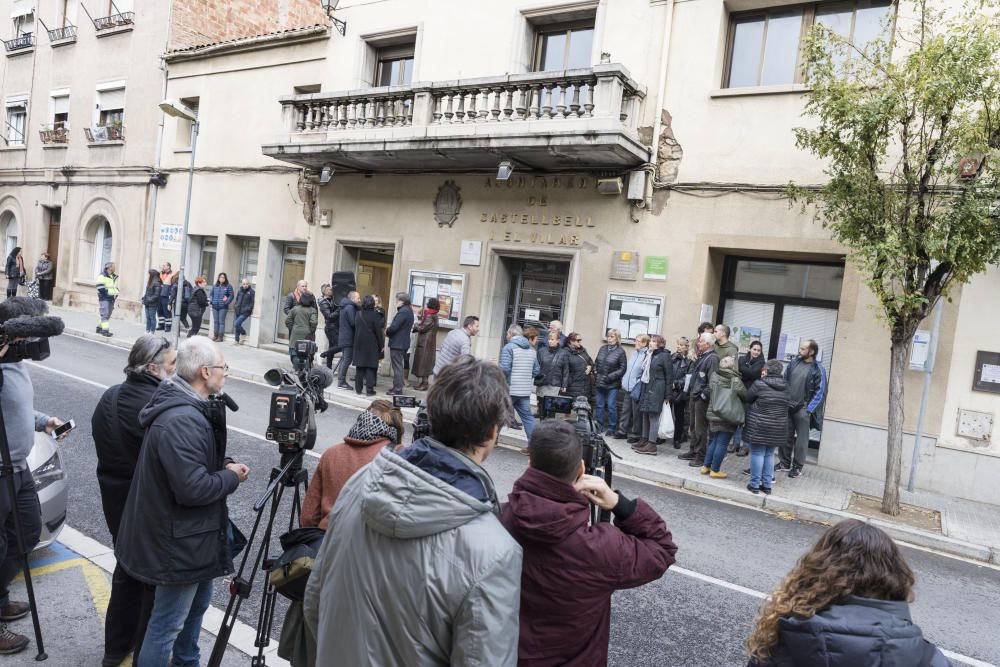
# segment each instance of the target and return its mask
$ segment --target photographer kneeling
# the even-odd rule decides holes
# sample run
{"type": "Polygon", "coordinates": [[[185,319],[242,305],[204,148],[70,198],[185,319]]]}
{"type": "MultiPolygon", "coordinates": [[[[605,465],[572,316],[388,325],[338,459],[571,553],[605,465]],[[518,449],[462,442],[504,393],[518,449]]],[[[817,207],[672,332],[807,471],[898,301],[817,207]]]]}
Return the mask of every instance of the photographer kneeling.
{"type": "Polygon", "coordinates": [[[581,439],[573,425],[567,421],[543,421],[535,430],[528,446],[530,468],[515,482],[500,519],[524,550],[521,601],[518,664],[523,667],[569,665],[580,667],[607,665],[611,615],[611,596],[614,591],[643,585],[660,578],[674,561],[677,548],[662,518],[641,499],[630,499],[610,489],[603,479],[584,474],[581,439]],[[612,512],[615,522],[588,525],[591,503],[612,512]]]}
{"type": "Polygon", "coordinates": [[[305,619],[318,642],[316,665],[420,665],[424,667],[473,664],[494,667],[513,667],[517,664],[518,602],[520,596],[521,550],[496,518],[499,509],[493,482],[481,465],[495,447],[499,433],[512,411],[506,383],[498,366],[466,355],[442,369],[428,395],[427,408],[433,434],[394,454],[385,448],[344,486],[329,517],[328,529],[307,585],[304,602],[305,619]]]}
{"type": "MultiPolygon", "coordinates": [[[[22,558],[13,529],[12,513],[17,512],[22,530],[25,550],[30,553],[38,542],[41,531],[40,507],[33,477],[26,460],[34,445],[34,433],[43,431],[50,433],[64,422],[33,410],[34,396],[31,379],[23,362],[5,360],[9,347],[5,344],[0,350],[0,371],[2,379],[0,403],[13,470],[15,497],[11,497],[5,471],[0,470],[0,654],[16,654],[28,647],[29,639],[8,629],[7,623],[27,616],[30,611],[28,602],[10,601],[8,587],[22,567],[22,558]]],[[[25,297],[13,297],[0,304],[0,323],[21,316],[41,316],[48,310],[43,302],[25,297]]]]}
{"type": "Polygon", "coordinates": [[[232,573],[232,534],[225,500],[249,476],[249,468],[226,457],[225,409],[221,402],[209,398],[222,392],[228,368],[221,352],[205,337],[194,337],[180,344],[176,359],[176,375],[162,382],[139,415],[139,424],[146,430],[114,550],[119,564],[133,579],[156,586],[152,611],[142,643],[137,667],[162,667],[200,664],[199,639],[203,616],[210,603],[214,579],[232,573]]]}

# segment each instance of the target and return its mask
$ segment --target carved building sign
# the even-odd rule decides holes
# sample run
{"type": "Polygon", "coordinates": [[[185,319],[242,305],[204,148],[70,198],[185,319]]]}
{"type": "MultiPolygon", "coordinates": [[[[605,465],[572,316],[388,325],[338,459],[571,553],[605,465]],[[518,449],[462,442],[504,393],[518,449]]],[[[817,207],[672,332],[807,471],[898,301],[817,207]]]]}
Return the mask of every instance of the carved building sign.
{"type": "Polygon", "coordinates": [[[462,202],[460,195],[460,190],[453,180],[448,180],[439,189],[434,202],[434,217],[440,227],[452,227],[459,214],[461,208],[462,202]]]}

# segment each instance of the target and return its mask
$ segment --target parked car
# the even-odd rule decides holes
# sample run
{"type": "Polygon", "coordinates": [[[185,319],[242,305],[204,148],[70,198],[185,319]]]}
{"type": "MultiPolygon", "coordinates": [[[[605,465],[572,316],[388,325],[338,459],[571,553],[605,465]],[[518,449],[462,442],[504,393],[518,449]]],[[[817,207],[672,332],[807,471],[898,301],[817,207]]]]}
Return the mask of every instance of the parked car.
{"type": "MultiPolygon", "coordinates": [[[[40,539],[36,549],[47,547],[55,541],[65,523],[67,514],[68,485],[56,442],[51,436],[45,433],[36,433],[34,447],[26,460],[34,478],[41,509],[42,527],[40,539]]],[[[6,493],[6,488],[0,488],[0,492],[6,493]]]]}

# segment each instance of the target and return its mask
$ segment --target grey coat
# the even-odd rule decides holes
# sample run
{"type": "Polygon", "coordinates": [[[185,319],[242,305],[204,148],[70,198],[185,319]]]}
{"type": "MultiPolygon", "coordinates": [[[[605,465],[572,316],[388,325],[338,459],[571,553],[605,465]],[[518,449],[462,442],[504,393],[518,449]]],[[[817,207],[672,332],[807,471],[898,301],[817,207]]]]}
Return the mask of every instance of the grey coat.
{"type": "Polygon", "coordinates": [[[517,658],[522,550],[498,521],[491,504],[471,496],[394,453],[382,450],[371,464],[354,475],[341,492],[331,514],[328,530],[307,585],[304,603],[305,620],[317,638],[317,665],[434,667],[452,665],[468,667],[515,667],[517,658]]]}

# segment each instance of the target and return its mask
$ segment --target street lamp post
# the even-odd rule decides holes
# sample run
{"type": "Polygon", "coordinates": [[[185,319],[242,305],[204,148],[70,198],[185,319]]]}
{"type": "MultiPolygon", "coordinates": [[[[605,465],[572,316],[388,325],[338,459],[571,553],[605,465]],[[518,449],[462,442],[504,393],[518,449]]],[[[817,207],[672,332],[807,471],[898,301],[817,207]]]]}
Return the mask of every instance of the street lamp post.
{"type": "Polygon", "coordinates": [[[185,263],[187,258],[188,244],[188,236],[197,141],[199,132],[199,123],[197,119],[197,113],[176,100],[164,100],[158,105],[164,113],[173,117],[182,118],[191,121],[191,154],[188,177],[188,185],[182,234],[181,257],[178,273],[178,284],[179,298],[175,304],[171,319],[171,324],[175,332],[175,350],[179,345],[180,335],[179,316],[180,306],[183,302],[183,294],[185,275],[185,263]]]}

